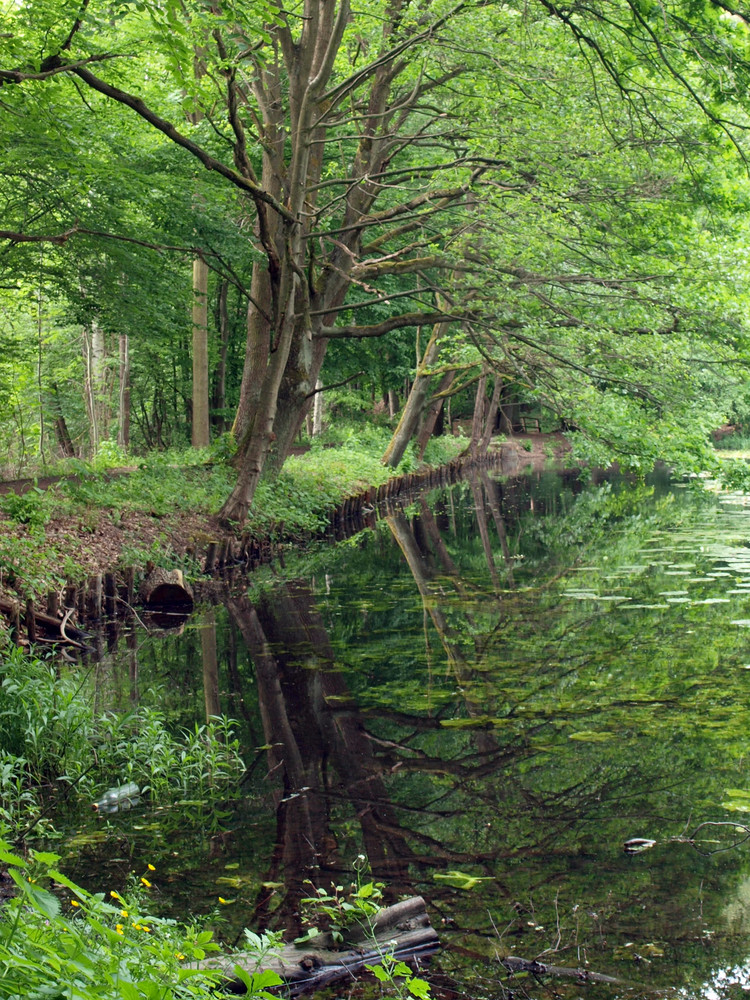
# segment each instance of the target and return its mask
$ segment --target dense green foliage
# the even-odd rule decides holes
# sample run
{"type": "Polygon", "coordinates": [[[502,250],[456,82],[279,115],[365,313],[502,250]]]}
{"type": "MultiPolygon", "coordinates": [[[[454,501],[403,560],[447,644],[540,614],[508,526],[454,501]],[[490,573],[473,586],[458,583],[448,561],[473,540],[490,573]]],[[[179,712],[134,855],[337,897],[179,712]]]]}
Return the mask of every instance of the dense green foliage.
{"type": "MultiPolygon", "coordinates": [[[[705,467],[707,432],[728,415],[745,416],[747,204],[747,23],[717,3],[671,3],[645,11],[631,4],[484,4],[477,8],[432,3],[428,12],[369,4],[349,16],[348,5],[331,3],[325,23],[292,16],[260,1],[208,12],[198,4],[124,4],[112,15],[106,4],[30,0],[3,13],[2,119],[6,150],[0,172],[0,358],[0,443],[7,472],[66,450],[88,455],[129,429],[135,451],[186,445],[192,417],[189,261],[199,255],[210,267],[208,324],[214,434],[227,430],[242,398],[253,400],[281,336],[283,308],[276,300],[264,350],[246,322],[264,314],[260,283],[289,265],[301,284],[288,363],[253,427],[277,405],[277,446],[283,459],[320,376],[331,421],[345,408],[372,411],[388,393],[405,396],[427,333],[440,309],[448,315],[433,375],[457,370],[453,415],[468,416],[481,369],[502,380],[501,400],[512,417],[525,409],[575,429],[578,452],[591,462],[619,461],[642,472],[659,456],[685,469],[705,467]],[[291,92],[327,45],[325,94],[312,77],[301,104],[291,92]],[[316,107],[316,124],[298,125],[307,105],[316,107]],[[257,363],[243,369],[246,344],[257,363]],[[288,259],[269,247],[286,245],[288,259]],[[300,190],[283,187],[296,176],[300,190]]],[[[274,441],[271,418],[259,465],[274,441]]]]}
{"type": "Polygon", "coordinates": [[[68,797],[93,802],[106,787],[135,782],[141,794],[165,806],[186,796],[212,804],[235,793],[236,783],[244,770],[232,722],[222,717],[184,730],[168,725],[163,712],[147,701],[129,712],[96,712],[90,682],[83,671],[72,668],[62,675],[54,662],[37,659],[16,649],[5,649],[0,655],[0,835],[11,838],[55,833],[48,815],[68,797]]]}

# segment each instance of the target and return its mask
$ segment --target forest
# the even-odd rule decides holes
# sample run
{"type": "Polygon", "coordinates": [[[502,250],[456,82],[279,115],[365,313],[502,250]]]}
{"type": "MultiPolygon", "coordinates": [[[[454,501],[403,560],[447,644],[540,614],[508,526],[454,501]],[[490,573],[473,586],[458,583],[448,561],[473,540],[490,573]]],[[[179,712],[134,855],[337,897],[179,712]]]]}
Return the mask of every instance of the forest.
{"type": "Polygon", "coordinates": [[[481,1000],[673,995],[688,1000],[733,1000],[750,982],[746,945],[750,919],[748,692],[750,465],[719,450],[750,427],[750,8],[714,0],[0,0],[0,997],[209,1000],[228,986],[211,961],[220,950],[235,991],[266,1000],[294,992],[267,963],[279,946],[321,948],[337,967],[340,942],[360,951],[356,978],[324,996],[481,1000]],[[418,911],[429,950],[381,949],[375,922],[401,902],[418,911]],[[179,608],[150,601],[159,585],[180,589],[179,608]]]}
{"type": "Polygon", "coordinates": [[[706,468],[708,433],[727,420],[741,424],[747,405],[748,27],[741,13],[724,3],[393,2],[238,3],[8,1],[0,16],[0,227],[0,430],[5,478],[35,473],[59,460],[208,446],[236,471],[219,511],[225,525],[243,525],[262,476],[278,471],[302,434],[311,435],[327,420],[400,418],[383,461],[395,467],[415,438],[421,451],[434,429],[479,414],[482,431],[511,432],[525,413],[543,430],[567,429],[581,460],[645,472],[658,457],[683,470],[706,468]]]}

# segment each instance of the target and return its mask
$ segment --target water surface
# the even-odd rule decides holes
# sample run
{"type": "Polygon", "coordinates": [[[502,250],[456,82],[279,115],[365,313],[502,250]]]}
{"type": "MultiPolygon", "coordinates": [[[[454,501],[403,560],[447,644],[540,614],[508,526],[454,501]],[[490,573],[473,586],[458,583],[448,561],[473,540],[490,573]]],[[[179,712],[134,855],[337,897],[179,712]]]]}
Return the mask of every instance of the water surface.
{"type": "Polygon", "coordinates": [[[583,486],[573,474],[546,473],[502,482],[484,474],[395,510],[352,539],[295,556],[214,591],[179,636],[150,635],[138,628],[94,669],[101,708],[153,702],[184,726],[218,711],[237,719],[248,769],[238,800],[219,813],[201,805],[161,808],[159,802],[97,821],[77,817],[68,866],[81,878],[116,885],[145,859],[155,864],[158,899],[178,913],[218,913],[230,941],[243,925],[301,930],[299,899],[315,885],[348,884],[356,857],[362,853],[391,898],[421,892],[445,947],[431,971],[461,997],[506,996],[501,959],[508,954],[616,977],[627,986],[583,983],[574,977],[528,978],[511,985],[533,996],[621,995],[674,987],[688,997],[745,995],[750,947],[750,845],[736,825],[750,822],[750,511],[738,496],[718,498],[695,486],[583,486]],[[651,848],[631,855],[622,846],[634,837],[656,842],[651,848]]]}

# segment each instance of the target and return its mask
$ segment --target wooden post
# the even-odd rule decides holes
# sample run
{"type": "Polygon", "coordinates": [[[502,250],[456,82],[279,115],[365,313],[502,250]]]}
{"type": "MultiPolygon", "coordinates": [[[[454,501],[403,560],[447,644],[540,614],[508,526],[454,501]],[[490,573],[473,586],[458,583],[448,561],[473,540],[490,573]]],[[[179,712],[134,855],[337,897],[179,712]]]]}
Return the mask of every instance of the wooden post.
{"type": "Polygon", "coordinates": [[[47,596],[46,603],[47,612],[50,616],[57,617],[59,613],[59,595],[57,591],[50,591],[47,596]]]}
{"type": "Polygon", "coordinates": [[[36,643],[36,623],[34,609],[33,600],[30,598],[26,600],[25,611],[25,621],[28,639],[31,644],[36,643]]]}
{"type": "Polygon", "coordinates": [[[117,594],[115,577],[112,572],[107,572],[104,576],[105,611],[108,616],[113,617],[116,612],[116,600],[117,594]]]}
{"type": "Polygon", "coordinates": [[[17,602],[13,602],[10,614],[10,629],[12,641],[17,645],[20,645],[21,628],[20,623],[20,606],[17,602]]]}
{"type": "Polygon", "coordinates": [[[226,563],[229,547],[229,540],[225,537],[221,543],[218,559],[218,568],[223,569],[226,563]]]}
{"type": "Polygon", "coordinates": [[[96,619],[100,619],[102,615],[102,574],[97,574],[89,581],[89,607],[91,615],[96,619]]]}
{"type": "Polygon", "coordinates": [[[135,566],[130,566],[125,569],[126,600],[128,605],[132,605],[135,591],[135,566]]]}
{"type": "Polygon", "coordinates": [[[211,573],[214,567],[218,544],[216,541],[210,541],[208,545],[204,567],[204,573],[211,573]]]}

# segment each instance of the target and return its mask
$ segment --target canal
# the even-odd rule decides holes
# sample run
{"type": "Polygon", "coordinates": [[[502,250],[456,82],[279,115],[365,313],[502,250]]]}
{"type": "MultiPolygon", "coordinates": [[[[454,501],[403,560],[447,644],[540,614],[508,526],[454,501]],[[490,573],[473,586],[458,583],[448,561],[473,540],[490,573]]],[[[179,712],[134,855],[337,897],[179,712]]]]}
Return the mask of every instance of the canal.
{"type": "MultiPolygon", "coordinates": [[[[213,801],[209,772],[178,797],[159,797],[159,777],[188,763],[151,756],[152,780],[133,808],[94,815],[86,802],[58,817],[66,872],[93,888],[122,887],[130,872],[152,863],[155,899],[165,914],[207,916],[230,943],[248,926],[299,935],[303,927],[300,901],[313,887],[349,886],[361,855],[389,900],[421,893],[444,947],[428,970],[438,992],[469,998],[509,996],[505,955],[617,978],[619,985],[529,976],[511,986],[529,996],[649,995],[664,988],[705,1000],[744,995],[750,987],[750,829],[750,626],[750,509],[741,495],[715,495],[698,484],[583,482],[573,471],[504,479],[483,473],[390,511],[349,540],[312,546],[243,578],[204,585],[197,613],[177,628],[165,631],[137,623],[87,668],[98,710],[126,714],[137,705],[199,737],[209,715],[230,717],[245,769],[228,796],[213,801]]],[[[134,775],[112,774],[113,786],[134,775]]]]}

